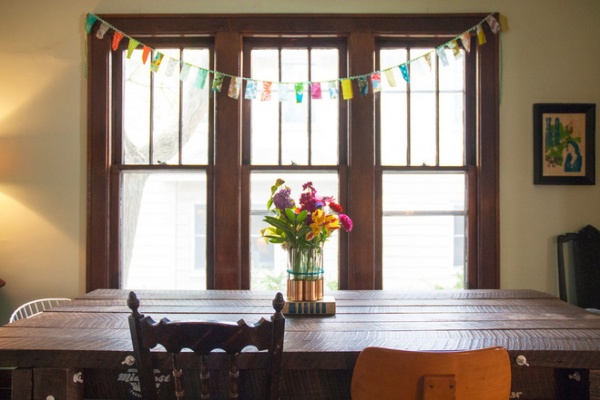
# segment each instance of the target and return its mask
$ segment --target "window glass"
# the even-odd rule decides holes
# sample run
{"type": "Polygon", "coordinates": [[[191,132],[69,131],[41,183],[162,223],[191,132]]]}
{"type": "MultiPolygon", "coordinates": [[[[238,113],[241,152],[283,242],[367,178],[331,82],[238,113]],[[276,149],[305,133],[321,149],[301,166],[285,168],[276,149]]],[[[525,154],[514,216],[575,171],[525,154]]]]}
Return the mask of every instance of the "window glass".
{"type": "Polygon", "coordinates": [[[465,175],[461,173],[387,173],[383,175],[383,219],[382,223],[383,253],[383,289],[456,289],[464,287],[464,270],[465,266],[464,251],[465,246],[464,229],[466,218],[465,189],[465,175]]]}
{"type": "MultiPolygon", "coordinates": [[[[320,195],[330,195],[337,198],[339,189],[337,172],[316,172],[304,171],[302,172],[291,172],[271,173],[255,172],[251,174],[250,182],[251,188],[251,221],[250,225],[251,271],[251,289],[258,289],[281,290],[285,292],[287,275],[287,253],[281,245],[267,243],[261,235],[260,231],[269,225],[262,221],[267,214],[266,204],[270,197],[271,188],[278,178],[283,179],[291,190],[291,197],[297,202],[302,191],[302,185],[307,182],[312,182],[320,195]]],[[[337,231],[327,241],[323,249],[325,287],[332,290],[338,289],[339,240],[337,231]]]]}
{"type": "Polygon", "coordinates": [[[121,287],[125,289],[206,289],[206,270],[196,266],[205,266],[206,252],[206,174],[202,172],[157,172],[153,173],[128,171],[122,173],[121,206],[122,223],[121,228],[121,287]]]}
{"type": "Polygon", "coordinates": [[[123,56],[123,73],[122,164],[131,168],[121,172],[120,203],[120,279],[122,288],[183,289],[206,289],[207,176],[205,171],[163,170],[161,166],[204,165],[208,164],[210,102],[208,81],[203,88],[195,84],[200,68],[209,68],[209,48],[178,48],[158,47],[153,50],[164,54],[163,62],[157,73],[150,72],[149,63],[142,62],[142,50],[134,50],[130,58],[123,56]],[[184,63],[191,67],[187,79],[181,79],[179,72],[184,63]],[[171,75],[167,73],[169,59],[177,62],[171,75]],[[150,165],[160,169],[147,170],[150,165]]]}
{"type": "MultiPolygon", "coordinates": [[[[189,68],[193,71],[183,83],[176,72],[169,76],[164,72],[151,73],[148,64],[142,62],[142,50],[134,50],[130,58],[124,57],[123,108],[123,164],[180,164],[180,157],[182,164],[206,164],[208,160],[208,145],[209,109],[208,84],[201,88],[194,84],[195,78],[198,68],[189,68]]],[[[178,49],[161,48],[155,49],[170,59],[181,60],[197,67],[208,68],[209,49],[186,49],[182,51],[178,49]]],[[[163,72],[168,67],[164,65],[163,72]]]]}

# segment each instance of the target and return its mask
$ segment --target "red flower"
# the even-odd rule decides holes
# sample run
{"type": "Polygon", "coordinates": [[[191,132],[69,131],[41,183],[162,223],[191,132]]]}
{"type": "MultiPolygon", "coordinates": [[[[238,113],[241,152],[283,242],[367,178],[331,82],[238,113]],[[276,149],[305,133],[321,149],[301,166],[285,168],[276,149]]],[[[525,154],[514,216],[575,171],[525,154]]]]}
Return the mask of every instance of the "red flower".
{"type": "Polygon", "coordinates": [[[343,212],[343,208],[338,204],[332,201],[329,202],[329,206],[334,212],[338,213],[338,214],[343,212]]]}

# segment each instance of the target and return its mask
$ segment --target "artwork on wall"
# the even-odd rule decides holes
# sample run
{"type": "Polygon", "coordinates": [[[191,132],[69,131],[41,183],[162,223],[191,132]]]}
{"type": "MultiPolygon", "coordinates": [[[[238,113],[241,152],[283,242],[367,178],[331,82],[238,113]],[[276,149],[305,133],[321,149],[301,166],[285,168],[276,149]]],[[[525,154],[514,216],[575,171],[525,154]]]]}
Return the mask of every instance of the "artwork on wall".
{"type": "Polygon", "coordinates": [[[591,185],[595,185],[595,104],[534,104],[533,112],[534,118],[534,184],[591,185]]]}

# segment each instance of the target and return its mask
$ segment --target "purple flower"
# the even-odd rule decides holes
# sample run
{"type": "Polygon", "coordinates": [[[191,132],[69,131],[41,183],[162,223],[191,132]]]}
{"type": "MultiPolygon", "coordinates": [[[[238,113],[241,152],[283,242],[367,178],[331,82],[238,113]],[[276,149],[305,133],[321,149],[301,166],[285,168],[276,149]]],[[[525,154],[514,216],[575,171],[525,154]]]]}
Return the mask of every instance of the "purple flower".
{"type": "Polygon", "coordinates": [[[287,208],[292,208],[295,204],[294,200],[290,196],[291,192],[290,188],[287,187],[280,190],[273,195],[273,203],[275,207],[283,211],[287,208]]]}
{"type": "Polygon", "coordinates": [[[350,232],[351,231],[353,227],[353,223],[351,219],[348,215],[344,214],[339,214],[339,219],[343,228],[344,228],[346,232],[350,232]]]}

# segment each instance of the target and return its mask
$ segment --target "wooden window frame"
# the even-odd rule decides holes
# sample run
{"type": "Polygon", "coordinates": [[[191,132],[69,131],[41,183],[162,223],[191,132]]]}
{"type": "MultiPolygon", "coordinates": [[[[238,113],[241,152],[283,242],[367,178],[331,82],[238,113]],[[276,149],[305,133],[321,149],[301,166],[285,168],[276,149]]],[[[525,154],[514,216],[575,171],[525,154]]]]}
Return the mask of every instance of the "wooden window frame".
{"type": "MultiPolygon", "coordinates": [[[[442,38],[456,36],[480,23],[489,14],[365,15],[347,15],[255,14],[250,15],[99,15],[105,20],[126,34],[143,41],[144,37],[169,35],[214,37],[215,70],[237,76],[245,76],[242,65],[243,37],[249,35],[334,35],[347,37],[348,77],[375,71],[376,36],[438,35],[442,38]]],[[[488,42],[472,50],[476,57],[467,73],[475,75],[474,88],[467,88],[467,108],[476,113],[467,127],[469,190],[467,288],[499,288],[499,38],[482,23],[488,42]]],[[[88,40],[88,152],[86,290],[119,287],[119,247],[117,206],[118,196],[117,173],[112,159],[114,140],[111,136],[116,122],[113,101],[113,78],[111,41],[95,39],[95,26],[88,40]]],[[[243,95],[236,102],[224,93],[214,95],[214,160],[208,167],[210,202],[213,211],[208,216],[212,251],[208,254],[207,287],[211,289],[249,289],[249,271],[247,227],[248,203],[243,194],[247,192],[247,173],[242,164],[242,117],[243,95]]],[[[355,227],[351,234],[341,236],[339,289],[381,289],[381,239],[375,222],[380,216],[381,187],[375,149],[375,95],[357,96],[345,104],[347,112],[347,162],[339,168],[346,186],[341,191],[347,195],[340,200],[353,218],[355,227]]]]}

